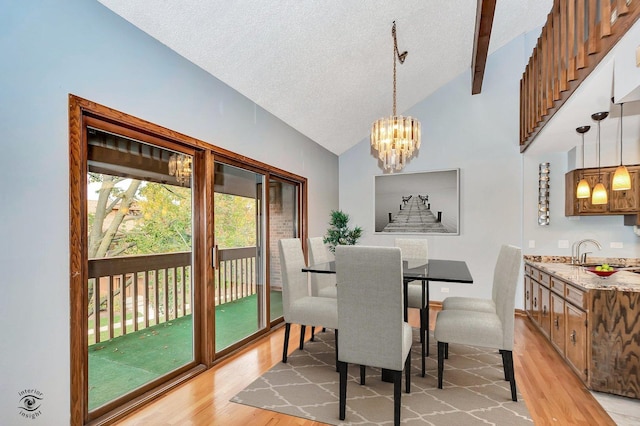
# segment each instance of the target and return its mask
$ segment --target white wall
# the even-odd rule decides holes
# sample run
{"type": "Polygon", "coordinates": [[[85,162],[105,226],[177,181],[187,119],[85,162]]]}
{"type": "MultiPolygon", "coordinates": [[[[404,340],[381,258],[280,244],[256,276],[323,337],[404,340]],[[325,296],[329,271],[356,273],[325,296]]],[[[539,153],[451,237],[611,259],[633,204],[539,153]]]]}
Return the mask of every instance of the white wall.
{"type": "MultiPolygon", "coordinates": [[[[474,279],[474,285],[431,283],[431,300],[441,300],[447,296],[457,295],[490,297],[495,262],[501,244],[522,245],[522,157],[519,151],[519,81],[539,30],[535,35],[521,36],[489,56],[481,94],[471,96],[471,71],[461,75],[403,114],[417,117],[422,125],[422,144],[418,157],[411,160],[401,173],[454,168],[460,168],[460,236],[428,235],[430,258],[466,260],[474,279]],[[442,287],[449,287],[450,293],[441,292],[442,287]]],[[[365,228],[361,244],[382,245],[393,245],[395,236],[373,233],[374,176],[382,174],[375,157],[371,154],[368,140],[364,140],[340,156],[340,208],[351,215],[353,224],[365,228]]],[[[515,299],[518,307],[522,307],[522,283],[515,299]]]]}
{"type": "Polygon", "coordinates": [[[264,110],[137,29],[98,3],[84,0],[47,0],[19,2],[0,0],[0,118],[0,138],[3,150],[0,160],[2,218],[0,228],[3,279],[0,312],[2,323],[0,342],[0,425],[63,425],[69,422],[69,242],[68,93],[74,94],[308,178],[309,182],[309,235],[321,235],[325,230],[330,211],[338,206],[338,158],[264,110]],[[40,417],[34,420],[23,419],[18,415],[19,391],[35,388],[44,395],[40,417]]]}

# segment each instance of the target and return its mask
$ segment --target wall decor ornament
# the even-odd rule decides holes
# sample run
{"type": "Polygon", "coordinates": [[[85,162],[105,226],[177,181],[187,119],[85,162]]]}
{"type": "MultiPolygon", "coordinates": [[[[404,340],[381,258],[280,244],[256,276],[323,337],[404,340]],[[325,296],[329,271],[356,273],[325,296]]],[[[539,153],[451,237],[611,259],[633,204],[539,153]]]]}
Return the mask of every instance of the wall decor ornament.
{"type": "Polygon", "coordinates": [[[539,163],[539,179],[538,212],[538,224],[542,226],[549,225],[550,221],[549,202],[550,165],[550,162],[539,163]]]}

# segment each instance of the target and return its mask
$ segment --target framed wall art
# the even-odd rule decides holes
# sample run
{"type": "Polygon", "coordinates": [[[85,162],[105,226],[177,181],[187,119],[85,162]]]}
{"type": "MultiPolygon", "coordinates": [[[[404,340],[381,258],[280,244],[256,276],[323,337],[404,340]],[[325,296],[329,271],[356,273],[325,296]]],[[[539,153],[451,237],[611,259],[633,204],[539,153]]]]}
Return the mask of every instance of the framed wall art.
{"type": "Polygon", "coordinates": [[[459,173],[459,169],[448,169],[413,173],[391,174],[375,176],[374,188],[375,233],[382,233],[453,235],[459,235],[459,173]]]}

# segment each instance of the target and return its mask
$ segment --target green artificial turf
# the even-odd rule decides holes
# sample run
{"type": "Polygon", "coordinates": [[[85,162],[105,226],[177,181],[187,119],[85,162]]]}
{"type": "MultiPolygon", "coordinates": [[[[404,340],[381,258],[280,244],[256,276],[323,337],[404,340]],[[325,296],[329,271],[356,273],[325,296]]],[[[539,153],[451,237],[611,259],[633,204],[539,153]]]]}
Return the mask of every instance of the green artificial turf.
{"type": "MultiPolygon", "coordinates": [[[[96,408],[190,362],[193,358],[192,316],[189,315],[106,341],[91,345],[88,349],[89,365],[89,411],[96,408]]],[[[221,350],[257,331],[257,294],[236,301],[216,306],[216,351],[221,350]]],[[[282,315],[282,292],[271,291],[271,318],[274,319],[282,315]]]]}

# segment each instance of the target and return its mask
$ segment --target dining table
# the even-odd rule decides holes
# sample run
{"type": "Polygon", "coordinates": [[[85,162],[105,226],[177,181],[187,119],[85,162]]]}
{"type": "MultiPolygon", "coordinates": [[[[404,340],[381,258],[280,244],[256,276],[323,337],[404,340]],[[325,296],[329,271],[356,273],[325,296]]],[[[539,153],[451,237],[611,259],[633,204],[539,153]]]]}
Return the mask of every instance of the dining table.
{"type": "MultiPolygon", "coordinates": [[[[408,321],[408,284],[413,281],[420,281],[422,284],[422,298],[426,312],[426,316],[427,326],[421,339],[422,343],[422,374],[423,378],[425,374],[425,357],[429,355],[428,349],[429,345],[428,320],[429,316],[429,282],[445,282],[469,284],[473,284],[473,279],[471,274],[465,261],[456,260],[434,259],[403,259],[404,307],[404,320],[408,321]]],[[[335,261],[332,261],[308,266],[301,269],[303,272],[327,274],[336,274],[335,261]]]]}

